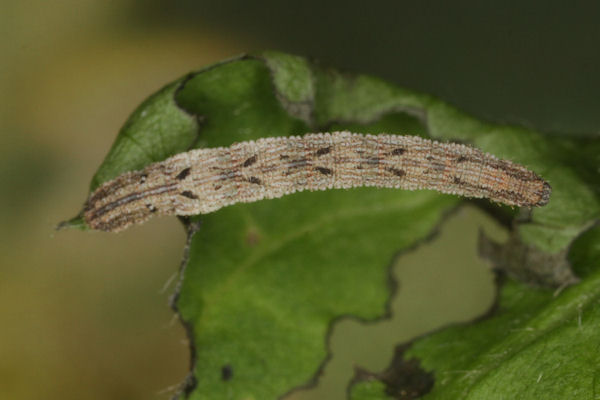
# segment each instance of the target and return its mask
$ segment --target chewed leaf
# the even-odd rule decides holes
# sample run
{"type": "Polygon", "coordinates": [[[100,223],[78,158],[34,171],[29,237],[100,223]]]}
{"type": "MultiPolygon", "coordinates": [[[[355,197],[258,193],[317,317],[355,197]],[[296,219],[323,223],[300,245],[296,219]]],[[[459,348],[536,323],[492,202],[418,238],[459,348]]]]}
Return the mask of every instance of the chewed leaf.
{"type": "MultiPolygon", "coordinates": [[[[345,314],[369,321],[382,316],[390,295],[389,266],[395,254],[429,236],[446,212],[460,203],[459,197],[424,191],[408,191],[362,187],[350,190],[299,192],[275,199],[230,205],[203,216],[191,216],[191,224],[202,221],[200,230],[191,230],[184,263],[187,268],[174,305],[189,330],[193,365],[184,396],[191,399],[276,399],[297,387],[314,382],[327,355],[326,338],[333,321],[345,314]]],[[[372,77],[343,74],[312,63],[300,57],[271,52],[230,60],[179,79],[148,99],[133,113],[92,181],[91,192],[98,188],[85,209],[97,211],[86,222],[93,226],[92,220],[132,201],[146,200],[136,212],[148,215],[179,204],[193,205],[207,195],[188,183],[206,172],[213,178],[239,179],[229,186],[231,198],[248,188],[257,189],[270,178],[260,155],[245,151],[215,167],[236,166],[237,171],[201,171],[208,163],[173,166],[163,161],[188,151],[204,153],[208,149],[280,137],[287,145],[295,141],[288,138],[312,132],[352,131],[357,133],[414,135],[443,142],[462,141],[508,161],[504,165],[520,164],[552,185],[552,197],[545,207],[534,210],[528,219],[515,222],[520,238],[535,251],[566,255],[569,244],[600,215],[596,153],[587,149],[598,149],[598,142],[548,138],[532,130],[485,124],[432,97],[402,89],[372,77]],[[152,192],[127,192],[96,209],[93,200],[110,198],[102,190],[116,176],[141,186],[153,178],[142,172],[151,165],[163,166],[164,185],[152,192]]],[[[542,310],[547,302],[555,303],[548,292],[532,291],[514,283],[503,291],[507,322],[526,321],[529,310],[542,310]],[[530,308],[519,306],[518,296],[523,296],[530,308]]],[[[325,182],[334,178],[342,162],[331,157],[341,154],[322,145],[307,155],[281,164],[278,173],[300,166],[307,172],[310,162],[329,156],[332,163],[310,165],[313,175],[325,182]]],[[[381,384],[374,382],[366,389],[357,387],[354,400],[386,394],[381,384]]],[[[417,355],[417,345],[410,352],[422,360],[422,368],[433,368],[435,355],[427,349],[417,355]]],[[[395,164],[381,169],[399,182],[408,173],[395,164]]],[[[503,341],[494,323],[477,341],[503,341]]],[[[385,165],[380,156],[367,158],[351,165],[373,168],[385,165]]],[[[432,156],[430,169],[420,168],[420,175],[443,170],[432,156]]],[[[387,149],[390,158],[411,154],[405,149],[387,149]]],[[[522,195],[528,192],[517,178],[511,190],[522,195]]],[[[545,204],[548,192],[542,183],[536,201],[545,204]]],[[[441,174],[438,181],[458,185],[462,181],[441,174]]],[[[512,218],[515,213],[492,205],[505,218],[512,218]]],[[[473,344],[465,334],[462,348],[465,352],[473,344]]],[[[594,293],[595,286],[584,279],[581,286],[594,293]]],[[[576,289],[568,289],[579,302],[584,300],[576,289]]],[[[458,381],[452,384],[458,394],[465,388],[458,381]]],[[[527,347],[510,347],[516,356],[527,347]]],[[[487,163],[474,164],[471,169],[484,169],[487,163]]],[[[190,206],[188,215],[203,211],[190,206]]],[[[578,339],[590,342],[589,332],[578,339]]],[[[207,204],[222,204],[212,197],[207,204]]],[[[572,303],[561,305],[572,310],[572,303]]],[[[565,322],[563,314],[556,324],[565,322]]]]}
{"type": "MultiPolygon", "coordinates": [[[[532,289],[516,282],[510,282],[502,288],[495,316],[484,321],[450,328],[415,341],[402,355],[403,359],[419,362],[424,369],[433,373],[435,377],[435,385],[423,399],[493,399],[516,398],[520,399],[559,398],[595,398],[597,391],[596,381],[600,375],[598,337],[600,322],[600,231],[598,226],[584,235],[574,244],[571,258],[580,269],[581,283],[566,290],[558,296],[552,290],[532,289]]],[[[352,390],[359,394],[375,384],[370,380],[356,385],[352,390]]],[[[369,397],[352,397],[386,400],[385,390],[378,395],[369,397]]]]}

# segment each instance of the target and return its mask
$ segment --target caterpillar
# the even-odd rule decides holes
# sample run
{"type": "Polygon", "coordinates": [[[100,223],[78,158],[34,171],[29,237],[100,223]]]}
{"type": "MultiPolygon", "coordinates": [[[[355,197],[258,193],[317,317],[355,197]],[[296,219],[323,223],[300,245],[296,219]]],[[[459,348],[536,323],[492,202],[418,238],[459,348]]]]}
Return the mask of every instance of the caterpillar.
{"type": "Polygon", "coordinates": [[[228,147],[206,148],[193,150],[175,155],[163,161],[151,164],[138,171],[127,172],[99,186],[86,201],[83,212],[84,222],[93,229],[116,232],[145,221],[153,215],[192,215],[209,213],[232,204],[274,198],[304,190],[320,190],[369,186],[412,190],[425,189],[475,198],[486,198],[499,203],[521,207],[543,206],[550,200],[551,188],[549,184],[533,172],[518,164],[501,159],[470,146],[454,143],[442,143],[414,136],[359,134],[343,131],[342,132],[307,134],[303,136],[273,137],[236,143],[228,147]]]}

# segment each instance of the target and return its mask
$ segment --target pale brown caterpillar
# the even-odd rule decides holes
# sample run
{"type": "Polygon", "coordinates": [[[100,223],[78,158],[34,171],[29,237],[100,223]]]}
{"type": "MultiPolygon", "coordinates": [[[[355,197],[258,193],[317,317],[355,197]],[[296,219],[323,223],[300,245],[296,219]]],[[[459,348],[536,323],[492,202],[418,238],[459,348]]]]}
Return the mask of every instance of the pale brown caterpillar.
{"type": "Polygon", "coordinates": [[[551,192],[550,185],[533,172],[522,166],[462,144],[441,143],[414,136],[378,135],[364,135],[347,132],[335,132],[286,137],[273,137],[237,143],[227,147],[198,149],[178,154],[163,161],[151,164],[141,171],[127,172],[103,184],[93,192],[86,203],[83,214],[88,227],[105,231],[120,231],[133,224],[145,221],[152,215],[191,215],[208,213],[239,202],[251,202],[267,198],[277,198],[297,191],[370,186],[409,189],[432,189],[440,192],[480,198],[487,198],[500,203],[526,207],[546,205],[551,192]]]}

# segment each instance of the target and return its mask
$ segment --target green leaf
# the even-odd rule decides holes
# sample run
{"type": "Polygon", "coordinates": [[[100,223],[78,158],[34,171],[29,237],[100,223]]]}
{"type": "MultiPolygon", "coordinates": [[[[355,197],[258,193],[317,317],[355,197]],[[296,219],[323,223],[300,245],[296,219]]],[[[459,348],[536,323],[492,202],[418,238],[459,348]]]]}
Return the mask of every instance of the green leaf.
{"type": "MultiPolygon", "coordinates": [[[[551,398],[570,399],[599,399],[598,383],[600,376],[600,227],[596,227],[585,234],[574,243],[571,253],[571,259],[582,279],[581,283],[566,290],[558,296],[552,291],[545,289],[534,289],[513,281],[508,282],[502,289],[495,316],[484,321],[453,327],[417,340],[412,345],[403,355],[404,360],[418,359],[423,370],[435,372],[435,383],[433,389],[423,399],[504,399],[508,398],[529,399],[551,398]]],[[[354,386],[353,393],[362,393],[373,385],[372,380],[354,386]]],[[[372,399],[388,399],[384,394],[372,399]]]]}
{"type": "MultiPolygon", "coordinates": [[[[345,314],[369,321],[383,316],[390,294],[388,273],[394,254],[412,246],[429,235],[445,213],[461,201],[457,197],[425,191],[412,192],[364,188],[347,191],[302,192],[279,199],[227,207],[215,213],[192,218],[189,227],[201,222],[200,230],[190,230],[187,267],[175,305],[191,334],[194,366],[185,394],[192,399],[272,399],[312,380],[326,357],[325,339],[332,322],[345,314]]],[[[143,103],[124,126],[92,182],[91,189],[125,171],[135,169],[190,148],[227,146],[235,142],[269,136],[297,135],[307,132],[350,129],[356,132],[414,134],[440,139],[471,142],[484,150],[529,166],[553,184],[553,194],[548,207],[534,210],[531,219],[518,227],[522,240],[542,252],[560,253],[600,214],[599,191],[596,181],[597,152],[582,149],[581,139],[549,138],[531,130],[487,124],[465,115],[435,98],[396,87],[377,78],[344,74],[310,63],[305,58],[272,52],[237,58],[205,69],[169,85],[143,103]]],[[[497,210],[510,218],[513,213],[505,208],[497,210]]],[[[598,149],[597,141],[588,142],[589,148],[598,149]]]]}

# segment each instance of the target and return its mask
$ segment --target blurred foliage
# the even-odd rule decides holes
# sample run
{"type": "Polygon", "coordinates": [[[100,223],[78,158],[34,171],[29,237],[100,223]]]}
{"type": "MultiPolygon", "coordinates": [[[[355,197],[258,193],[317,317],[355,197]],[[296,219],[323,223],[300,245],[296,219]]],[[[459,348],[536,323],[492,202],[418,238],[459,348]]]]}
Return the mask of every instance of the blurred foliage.
{"type": "Polygon", "coordinates": [[[465,111],[495,122],[523,125],[558,134],[599,135],[600,116],[597,112],[597,94],[600,90],[600,52],[596,51],[600,38],[600,26],[597,22],[600,6],[598,2],[578,2],[578,7],[568,7],[559,1],[533,0],[502,5],[476,0],[463,0],[459,2],[379,1],[366,5],[360,0],[306,1],[291,4],[275,0],[263,0],[259,5],[241,0],[135,0],[140,6],[131,9],[131,16],[138,24],[150,28],[157,22],[183,26],[197,26],[200,18],[239,36],[256,38],[262,48],[274,48],[311,56],[329,65],[343,66],[347,70],[371,74],[410,88],[437,96],[465,111]]]}

